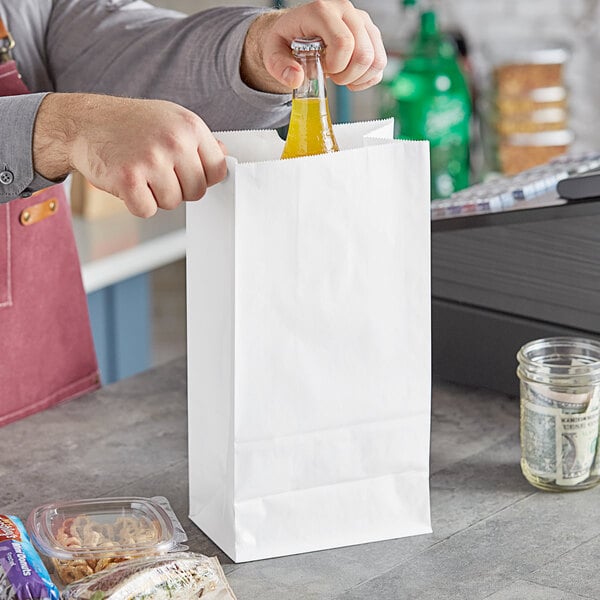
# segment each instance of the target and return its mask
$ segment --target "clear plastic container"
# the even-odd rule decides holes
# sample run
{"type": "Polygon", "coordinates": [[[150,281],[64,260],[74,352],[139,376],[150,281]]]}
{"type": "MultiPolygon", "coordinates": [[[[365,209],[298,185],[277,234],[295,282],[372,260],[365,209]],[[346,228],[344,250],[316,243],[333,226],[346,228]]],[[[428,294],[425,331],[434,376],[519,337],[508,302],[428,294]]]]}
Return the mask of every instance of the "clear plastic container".
{"type": "Polygon", "coordinates": [[[188,600],[202,598],[234,599],[217,559],[187,552],[176,553],[155,557],[134,559],[118,565],[113,568],[69,585],[62,593],[63,600],[121,600],[125,598],[150,599],[188,600]]]}
{"type": "Polygon", "coordinates": [[[488,169],[510,175],[544,164],[555,157],[567,152],[573,140],[573,134],[569,128],[568,92],[565,81],[565,70],[569,56],[569,49],[561,42],[543,44],[534,39],[511,39],[494,46],[487,46],[484,52],[487,56],[488,75],[481,103],[483,149],[488,169]]]}
{"type": "Polygon", "coordinates": [[[563,43],[542,43],[535,39],[503,40],[503,44],[493,47],[487,47],[486,52],[492,65],[493,84],[499,97],[516,97],[527,95],[533,90],[564,86],[564,66],[569,56],[569,52],[563,43]]]}
{"type": "Polygon", "coordinates": [[[132,558],[159,555],[186,548],[180,545],[186,540],[185,533],[175,516],[167,500],[161,497],[154,498],[123,497],[86,499],[47,504],[34,509],[28,518],[27,527],[33,541],[49,568],[65,585],[132,558]]]}

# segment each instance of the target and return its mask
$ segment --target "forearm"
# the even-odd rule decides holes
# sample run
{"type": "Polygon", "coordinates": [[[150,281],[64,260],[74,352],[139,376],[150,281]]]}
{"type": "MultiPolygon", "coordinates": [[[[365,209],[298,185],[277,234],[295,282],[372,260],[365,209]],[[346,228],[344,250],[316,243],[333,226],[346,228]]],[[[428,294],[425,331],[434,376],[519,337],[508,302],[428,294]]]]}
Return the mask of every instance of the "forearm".
{"type": "Polygon", "coordinates": [[[122,199],[133,214],[146,217],[155,213],[158,208],[175,208],[182,200],[196,200],[203,196],[208,187],[222,180],[226,174],[226,164],[223,150],[204,122],[194,113],[177,104],[165,101],[122,98],[108,95],[53,93],[44,98],[38,111],[33,133],[33,163],[37,172],[50,179],[61,179],[71,171],[77,170],[94,185],[122,199]]]}
{"type": "Polygon", "coordinates": [[[248,28],[265,10],[233,7],[211,9],[186,17],[136,2],[111,12],[106,11],[103,4],[93,0],[58,0],[48,29],[47,44],[50,67],[55,76],[56,92],[88,92],[132,97],[155,98],[173,101],[199,114],[212,129],[260,128],[278,126],[287,120],[289,96],[263,92],[247,85],[240,75],[241,54],[248,28]]]}
{"type": "Polygon", "coordinates": [[[79,122],[81,118],[82,110],[94,110],[92,97],[81,94],[49,94],[43,99],[38,111],[33,131],[32,147],[33,165],[36,172],[49,180],[58,180],[63,178],[73,169],[72,160],[72,151],[79,122]]]}

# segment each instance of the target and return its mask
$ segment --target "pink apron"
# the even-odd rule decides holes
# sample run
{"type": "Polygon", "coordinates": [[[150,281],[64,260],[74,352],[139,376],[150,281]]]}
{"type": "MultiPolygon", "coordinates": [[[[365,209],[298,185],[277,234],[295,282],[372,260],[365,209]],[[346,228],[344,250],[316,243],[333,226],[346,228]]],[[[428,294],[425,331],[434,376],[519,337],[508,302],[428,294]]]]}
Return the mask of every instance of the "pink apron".
{"type": "MultiPolygon", "coordinates": [[[[71,225],[70,211],[62,185],[56,185],[24,198],[18,198],[0,205],[0,426],[97,388],[100,381],[89,321],[87,302],[82,283],[77,251],[71,225]]],[[[14,43],[0,21],[0,75],[0,96],[16,95],[28,93],[8,50],[14,43]]],[[[10,184],[14,177],[9,166],[0,164],[0,186],[10,184]]]]}

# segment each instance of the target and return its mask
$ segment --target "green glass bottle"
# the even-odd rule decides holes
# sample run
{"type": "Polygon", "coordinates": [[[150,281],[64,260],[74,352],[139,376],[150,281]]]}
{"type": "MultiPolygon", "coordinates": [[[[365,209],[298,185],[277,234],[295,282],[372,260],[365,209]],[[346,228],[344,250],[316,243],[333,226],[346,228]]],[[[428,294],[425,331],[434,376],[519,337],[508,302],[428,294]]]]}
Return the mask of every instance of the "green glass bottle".
{"type": "MultiPolygon", "coordinates": [[[[429,140],[430,144],[432,199],[444,198],[469,185],[469,125],[471,114],[471,103],[468,85],[460,68],[455,47],[438,29],[435,13],[431,11],[421,13],[420,29],[399,72],[390,83],[388,92],[395,100],[395,115],[399,128],[396,136],[407,139],[429,140]]],[[[388,115],[389,109],[381,113],[388,115]]]]}

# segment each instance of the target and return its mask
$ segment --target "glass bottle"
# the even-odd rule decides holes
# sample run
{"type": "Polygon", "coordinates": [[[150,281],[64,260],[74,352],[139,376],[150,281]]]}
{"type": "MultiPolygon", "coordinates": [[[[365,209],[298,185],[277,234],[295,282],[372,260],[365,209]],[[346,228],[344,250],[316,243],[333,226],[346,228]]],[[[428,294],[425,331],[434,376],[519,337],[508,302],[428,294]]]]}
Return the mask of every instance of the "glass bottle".
{"type": "Polygon", "coordinates": [[[293,94],[291,115],[288,133],[281,158],[288,158],[335,152],[339,150],[333,131],[326,92],[325,78],[320,58],[321,54],[324,49],[324,42],[319,38],[298,38],[292,42],[291,47],[294,56],[303,68],[304,74],[304,80],[300,87],[294,90],[293,94]]]}
{"type": "Polygon", "coordinates": [[[517,371],[520,381],[521,469],[526,479],[534,486],[547,491],[571,491],[589,488],[600,483],[600,462],[598,440],[600,417],[600,343],[595,340],[573,337],[556,337],[537,340],[525,344],[519,351],[517,357],[519,364],[517,371]]]}
{"type": "Polygon", "coordinates": [[[442,33],[438,27],[435,12],[427,11],[421,14],[419,31],[401,68],[394,80],[389,83],[388,91],[395,100],[395,109],[399,130],[397,137],[430,141],[432,199],[446,198],[469,185],[470,158],[469,154],[471,103],[469,88],[459,65],[455,47],[442,33]]]}

